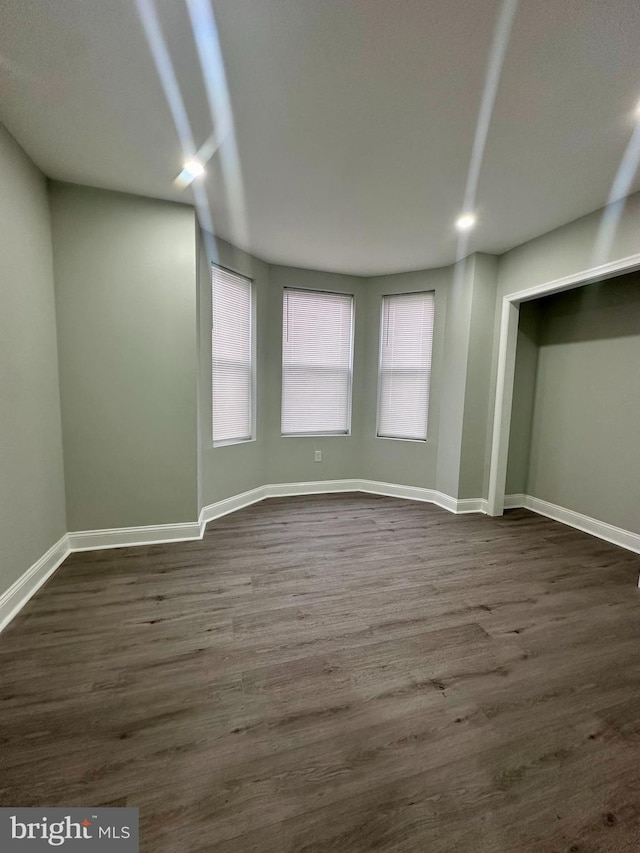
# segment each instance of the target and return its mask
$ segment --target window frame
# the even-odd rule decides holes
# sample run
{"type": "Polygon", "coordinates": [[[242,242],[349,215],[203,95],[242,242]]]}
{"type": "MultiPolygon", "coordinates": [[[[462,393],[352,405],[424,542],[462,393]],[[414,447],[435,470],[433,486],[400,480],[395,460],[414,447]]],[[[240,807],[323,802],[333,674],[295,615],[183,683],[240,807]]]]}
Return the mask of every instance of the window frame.
{"type": "Polygon", "coordinates": [[[380,298],[380,312],[377,379],[375,438],[383,440],[407,442],[425,445],[430,441],[430,420],[432,401],[433,352],[434,348],[435,327],[436,290],[432,288],[383,294],[380,298]],[[434,319],[429,373],[428,394],[428,401],[427,405],[425,438],[420,438],[386,435],[380,435],[380,416],[382,392],[382,369],[385,299],[406,296],[414,296],[421,294],[432,294],[434,319]]]}
{"type": "Polygon", "coordinates": [[[350,292],[292,285],[284,285],[282,295],[282,312],[284,316],[284,307],[286,296],[286,291],[292,291],[340,296],[349,298],[351,302],[351,316],[349,340],[350,346],[350,357],[347,405],[347,431],[322,431],[287,433],[282,431],[282,419],[284,399],[284,337],[285,329],[284,322],[281,323],[281,332],[282,336],[281,345],[280,373],[281,385],[280,414],[280,438],[343,438],[352,436],[352,413],[355,347],[355,313],[356,301],[355,294],[350,292]]]}
{"type": "Polygon", "coordinates": [[[216,448],[247,444],[256,440],[256,430],[257,368],[256,363],[257,357],[256,336],[256,284],[254,279],[237,269],[210,260],[209,264],[210,270],[210,308],[209,315],[211,336],[209,352],[211,363],[209,374],[209,390],[210,394],[209,417],[209,447],[216,448]],[[213,272],[216,268],[246,281],[249,285],[250,306],[249,319],[250,361],[250,386],[249,407],[250,437],[215,440],[214,436],[215,410],[215,404],[213,370],[213,326],[214,296],[213,272]]]}

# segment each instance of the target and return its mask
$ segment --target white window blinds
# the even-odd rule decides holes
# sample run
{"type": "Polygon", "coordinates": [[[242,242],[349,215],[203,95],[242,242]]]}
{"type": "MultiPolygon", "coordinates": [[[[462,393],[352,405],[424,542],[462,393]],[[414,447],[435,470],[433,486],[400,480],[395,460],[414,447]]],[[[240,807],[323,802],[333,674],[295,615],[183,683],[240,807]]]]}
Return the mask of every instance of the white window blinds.
{"type": "Polygon", "coordinates": [[[343,294],[286,288],[284,292],[283,313],[282,435],[329,434],[346,434],[350,431],[351,399],[353,319],[353,296],[343,294]]]}
{"type": "Polygon", "coordinates": [[[434,318],[434,292],[423,292],[383,296],[382,309],[378,401],[378,436],[409,439],[426,440],[428,412],[434,318]]]}
{"type": "Polygon", "coordinates": [[[214,444],[252,439],[253,378],[252,363],[252,282],[244,277],[212,264],[211,270],[212,280],[212,416],[214,444]]]}

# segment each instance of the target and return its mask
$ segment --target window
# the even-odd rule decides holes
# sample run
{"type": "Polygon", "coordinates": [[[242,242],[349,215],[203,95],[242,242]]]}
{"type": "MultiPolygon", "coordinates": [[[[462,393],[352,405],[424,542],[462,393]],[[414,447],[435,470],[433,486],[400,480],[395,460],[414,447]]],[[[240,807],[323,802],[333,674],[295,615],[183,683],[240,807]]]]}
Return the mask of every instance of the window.
{"type": "Polygon", "coordinates": [[[353,322],[353,296],[344,294],[285,288],[283,308],[282,435],[348,434],[350,430],[353,322]]]}
{"type": "Polygon", "coordinates": [[[419,440],[426,440],[428,414],[434,316],[434,292],[423,292],[384,296],[382,302],[381,339],[380,346],[378,401],[378,436],[383,437],[419,440]]]}
{"type": "Polygon", "coordinates": [[[253,432],[253,302],[252,283],[249,279],[218,266],[212,264],[212,405],[213,441],[215,445],[251,440],[253,432]]]}

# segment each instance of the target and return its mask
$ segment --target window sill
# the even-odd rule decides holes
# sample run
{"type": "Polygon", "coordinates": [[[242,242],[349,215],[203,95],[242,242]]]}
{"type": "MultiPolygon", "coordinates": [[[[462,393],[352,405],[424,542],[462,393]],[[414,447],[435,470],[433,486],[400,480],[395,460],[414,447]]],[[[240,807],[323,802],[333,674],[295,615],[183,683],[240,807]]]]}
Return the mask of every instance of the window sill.
{"type": "Polygon", "coordinates": [[[322,438],[342,438],[351,437],[351,432],[346,433],[314,433],[292,434],[280,434],[280,437],[285,439],[290,438],[309,438],[313,439],[322,438]]]}
{"type": "Polygon", "coordinates": [[[256,438],[249,438],[245,439],[230,439],[221,441],[217,441],[209,444],[209,448],[218,449],[216,448],[224,447],[247,444],[255,442],[256,438]]]}
{"type": "Polygon", "coordinates": [[[382,440],[399,441],[403,442],[414,443],[423,445],[428,444],[429,438],[423,439],[406,438],[391,436],[386,436],[376,435],[375,437],[382,440]]]}

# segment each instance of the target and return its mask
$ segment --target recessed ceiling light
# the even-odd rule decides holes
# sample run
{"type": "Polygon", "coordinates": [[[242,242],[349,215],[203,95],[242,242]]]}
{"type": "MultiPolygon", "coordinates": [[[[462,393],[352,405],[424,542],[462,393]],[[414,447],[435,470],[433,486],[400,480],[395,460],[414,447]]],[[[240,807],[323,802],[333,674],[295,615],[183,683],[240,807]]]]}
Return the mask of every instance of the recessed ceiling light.
{"type": "Polygon", "coordinates": [[[462,232],[470,230],[475,226],[477,220],[475,215],[471,213],[465,213],[458,217],[455,223],[455,226],[458,231],[462,232]]]}
{"type": "Polygon", "coordinates": [[[183,172],[187,178],[192,180],[205,174],[205,167],[201,162],[195,159],[191,159],[186,161],[183,167],[183,172]]]}

